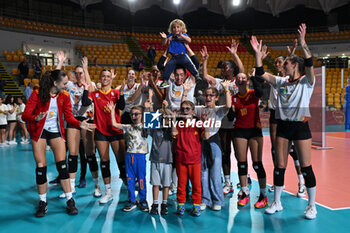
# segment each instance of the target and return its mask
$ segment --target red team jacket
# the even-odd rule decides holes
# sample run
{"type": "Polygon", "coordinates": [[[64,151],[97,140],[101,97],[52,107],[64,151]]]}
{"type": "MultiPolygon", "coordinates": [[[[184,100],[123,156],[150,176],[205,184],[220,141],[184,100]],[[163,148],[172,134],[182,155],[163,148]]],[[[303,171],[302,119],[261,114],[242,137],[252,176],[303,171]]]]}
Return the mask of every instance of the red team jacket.
{"type": "MultiPolygon", "coordinates": [[[[22,114],[22,120],[28,123],[28,130],[32,139],[35,141],[38,141],[41,135],[46,119],[47,115],[41,120],[37,122],[35,119],[39,114],[40,112],[44,112],[48,111],[50,105],[50,101],[44,104],[42,102],[39,97],[39,91],[35,89],[32,93],[27,103],[24,111],[22,114]]],[[[73,115],[70,100],[69,94],[66,90],[62,92],[57,94],[58,117],[59,121],[59,126],[61,135],[65,140],[65,131],[64,126],[63,115],[64,113],[64,118],[66,122],[74,127],[79,129],[81,122],[75,119],[73,115]]]]}

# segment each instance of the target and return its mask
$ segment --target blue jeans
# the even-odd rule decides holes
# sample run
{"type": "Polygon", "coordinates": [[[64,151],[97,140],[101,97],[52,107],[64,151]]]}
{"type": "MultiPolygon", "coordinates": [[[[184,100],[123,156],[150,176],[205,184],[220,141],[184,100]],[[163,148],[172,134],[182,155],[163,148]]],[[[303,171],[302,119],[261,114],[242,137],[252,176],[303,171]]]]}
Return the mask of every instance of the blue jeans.
{"type": "Polygon", "coordinates": [[[183,66],[185,68],[194,76],[198,76],[198,71],[193,63],[187,54],[181,54],[177,55],[174,55],[166,64],[163,75],[163,79],[166,81],[168,81],[172,72],[174,72],[175,68],[179,65],[183,66]]]}
{"type": "Polygon", "coordinates": [[[127,178],[128,190],[128,198],[131,202],[135,202],[135,179],[136,177],[139,183],[139,195],[140,201],[142,201],[146,200],[146,161],[145,154],[135,154],[127,152],[126,154],[125,161],[125,165],[127,178]]]}
{"type": "Polygon", "coordinates": [[[224,196],[222,186],[221,172],[222,160],[222,152],[220,147],[217,143],[213,142],[208,143],[210,147],[204,146],[205,141],[202,145],[201,173],[202,193],[202,203],[203,203],[209,206],[216,205],[224,206],[224,196]],[[210,163],[209,165],[208,161],[208,156],[211,156],[210,163]],[[207,150],[210,149],[211,153],[207,150]]]}

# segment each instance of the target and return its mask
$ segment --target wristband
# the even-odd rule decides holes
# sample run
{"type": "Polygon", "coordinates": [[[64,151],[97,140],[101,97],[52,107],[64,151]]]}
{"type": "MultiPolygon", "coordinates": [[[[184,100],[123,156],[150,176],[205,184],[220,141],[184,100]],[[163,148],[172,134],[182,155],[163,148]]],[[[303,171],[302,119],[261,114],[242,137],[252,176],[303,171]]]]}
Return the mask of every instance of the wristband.
{"type": "Polygon", "coordinates": [[[304,58],[304,63],[305,67],[312,67],[313,66],[313,62],[312,57],[308,58],[304,58]]]}
{"type": "Polygon", "coordinates": [[[256,67],[255,70],[255,75],[260,76],[261,76],[265,73],[264,68],[263,66],[259,67],[256,67]]]}
{"type": "Polygon", "coordinates": [[[230,92],[230,90],[225,90],[225,94],[226,93],[230,92]]]}

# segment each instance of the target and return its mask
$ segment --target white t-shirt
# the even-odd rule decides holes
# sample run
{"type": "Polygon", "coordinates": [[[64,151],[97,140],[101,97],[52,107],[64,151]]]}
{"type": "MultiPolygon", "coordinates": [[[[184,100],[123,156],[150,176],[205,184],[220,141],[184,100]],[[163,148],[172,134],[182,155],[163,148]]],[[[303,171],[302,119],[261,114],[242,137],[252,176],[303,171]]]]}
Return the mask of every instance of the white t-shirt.
{"type": "Polygon", "coordinates": [[[85,116],[86,111],[88,110],[89,106],[82,106],[82,100],[84,89],[84,85],[80,86],[75,83],[71,82],[73,81],[68,81],[67,87],[67,91],[68,91],[70,95],[70,99],[72,107],[73,116],[76,117],[85,116]]]}
{"type": "MultiPolygon", "coordinates": [[[[166,99],[169,104],[170,109],[171,111],[178,110],[180,109],[182,96],[183,94],[183,85],[176,85],[174,79],[169,79],[169,86],[167,89],[167,94],[166,99]]],[[[188,91],[186,99],[194,103],[195,104],[196,103],[194,95],[194,92],[196,84],[194,82],[192,85],[192,88],[188,91]]],[[[188,78],[185,81],[185,83],[190,82],[192,82],[192,79],[188,78]]]]}
{"type": "Polygon", "coordinates": [[[201,116],[204,112],[205,114],[207,113],[209,114],[208,119],[211,122],[213,122],[213,126],[215,127],[210,127],[209,130],[210,137],[216,134],[219,130],[222,123],[222,119],[227,115],[228,111],[229,110],[224,107],[226,106],[217,106],[214,108],[208,108],[204,106],[195,106],[195,113],[198,118],[201,119],[201,116]],[[219,124],[220,124],[220,126],[216,125],[219,124]]]}
{"type": "Polygon", "coordinates": [[[128,124],[124,124],[123,127],[124,134],[127,144],[126,142],[127,148],[127,152],[132,153],[140,153],[147,154],[148,152],[148,142],[147,137],[146,135],[142,135],[143,128],[143,124],[142,123],[140,124],[135,126],[128,124]]]}
{"type": "MultiPolygon", "coordinates": [[[[159,100],[159,99],[156,94],[152,87],[149,85],[149,81],[147,81],[146,84],[144,92],[142,93],[143,97],[143,99],[145,102],[148,98],[148,92],[151,88],[153,90],[152,101],[154,110],[160,109],[162,106],[162,100],[159,100]]],[[[161,80],[157,80],[155,83],[158,88],[162,82],[161,80]]]]}
{"type": "MultiPolygon", "coordinates": [[[[216,86],[214,86],[218,89],[219,95],[219,105],[225,105],[226,103],[226,94],[224,89],[221,83],[225,81],[226,80],[222,79],[215,78],[216,82],[216,86]]],[[[222,123],[221,128],[226,129],[230,129],[234,127],[234,121],[229,121],[226,114],[222,120],[222,123]]],[[[232,96],[238,93],[238,88],[235,83],[236,79],[232,80],[230,84],[229,83],[229,88],[231,95],[232,96]]]]}
{"type": "Polygon", "coordinates": [[[18,115],[18,114],[23,113],[25,108],[25,104],[23,103],[19,105],[18,104],[16,108],[16,112],[17,116],[16,117],[17,121],[21,121],[19,122],[24,123],[26,122],[22,121],[22,115],[18,115]]]}
{"type": "Polygon", "coordinates": [[[128,99],[133,96],[137,89],[139,88],[140,84],[141,83],[134,83],[134,85],[130,87],[126,84],[124,88],[124,93],[125,107],[122,113],[126,112],[130,112],[132,107],[136,105],[141,105],[142,103],[142,98],[143,100],[142,94],[134,101],[129,101],[128,99]]]}
{"type": "MultiPolygon", "coordinates": [[[[12,113],[9,112],[7,115],[7,121],[15,121],[16,119],[16,110],[12,113]]],[[[12,110],[14,106],[11,104],[9,104],[7,105],[8,111],[12,110]]]]}
{"type": "Polygon", "coordinates": [[[0,107],[0,125],[7,125],[7,114],[5,114],[2,112],[7,111],[8,111],[8,108],[6,104],[1,104],[0,107]]]}
{"type": "Polygon", "coordinates": [[[49,132],[53,133],[57,133],[59,132],[58,113],[57,100],[57,96],[55,97],[50,99],[50,104],[48,112],[46,118],[44,126],[44,129],[49,132]]]}
{"type": "Polygon", "coordinates": [[[278,92],[275,118],[288,121],[304,121],[311,116],[309,109],[309,105],[310,101],[313,91],[315,85],[316,79],[314,79],[313,85],[310,85],[308,80],[305,75],[296,80],[290,82],[288,78],[280,77],[276,76],[276,88],[278,92]]]}

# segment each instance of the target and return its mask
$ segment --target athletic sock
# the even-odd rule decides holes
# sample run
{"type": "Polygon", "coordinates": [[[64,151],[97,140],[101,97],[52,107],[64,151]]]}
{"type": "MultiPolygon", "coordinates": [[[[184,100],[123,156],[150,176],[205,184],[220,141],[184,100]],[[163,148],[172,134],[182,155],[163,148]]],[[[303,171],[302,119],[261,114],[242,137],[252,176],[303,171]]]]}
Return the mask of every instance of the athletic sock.
{"type": "Polygon", "coordinates": [[[106,193],[111,193],[111,184],[105,184],[106,193]]]}
{"type": "Polygon", "coordinates": [[[163,200],[162,203],[163,204],[167,204],[167,200],[163,200]]]}
{"type": "Polygon", "coordinates": [[[314,206],[315,206],[316,189],[316,187],[313,187],[311,188],[307,188],[308,197],[309,201],[309,205],[314,206]]]}
{"type": "Polygon", "coordinates": [[[98,181],[98,178],[93,178],[93,180],[96,188],[99,184],[98,181]]]}
{"type": "Polygon", "coordinates": [[[47,201],[46,194],[46,193],[42,194],[39,194],[40,201],[42,201],[46,202],[47,201]]]}
{"type": "Polygon", "coordinates": [[[302,174],[298,174],[299,183],[302,184],[304,184],[304,179],[302,174]]]}
{"type": "Polygon", "coordinates": [[[65,194],[67,201],[71,199],[72,197],[72,192],[69,192],[65,193],[65,194]]]}
{"type": "Polygon", "coordinates": [[[225,179],[225,183],[230,183],[230,175],[226,175],[224,177],[225,179]]]}
{"type": "Polygon", "coordinates": [[[158,200],[154,200],[153,203],[154,204],[158,205],[159,204],[158,200]]]}
{"type": "Polygon", "coordinates": [[[249,195],[249,189],[246,185],[245,187],[241,187],[242,191],[247,195],[249,195]]]}
{"type": "Polygon", "coordinates": [[[283,190],[283,186],[276,186],[275,184],[274,189],[274,201],[277,203],[281,203],[281,195],[283,190]]]}

